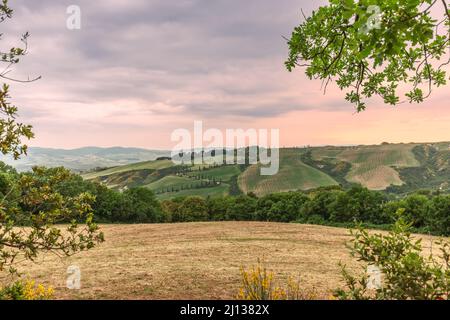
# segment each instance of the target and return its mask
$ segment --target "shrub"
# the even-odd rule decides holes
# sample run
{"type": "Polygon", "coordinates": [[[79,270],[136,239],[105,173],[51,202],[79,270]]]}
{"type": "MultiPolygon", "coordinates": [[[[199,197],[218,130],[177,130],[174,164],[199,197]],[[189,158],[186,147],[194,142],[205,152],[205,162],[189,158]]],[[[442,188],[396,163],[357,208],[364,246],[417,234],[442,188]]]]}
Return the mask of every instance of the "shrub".
{"type": "Polygon", "coordinates": [[[180,221],[184,221],[188,222],[195,221],[204,221],[208,220],[208,211],[207,207],[206,202],[203,198],[195,196],[191,196],[193,197],[188,197],[183,200],[178,209],[179,211],[180,221]]]}
{"type": "Polygon", "coordinates": [[[450,236],[450,195],[441,195],[439,196],[435,196],[431,201],[429,211],[427,216],[428,224],[432,232],[444,236],[450,236]]]}
{"type": "Polygon", "coordinates": [[[227,215],[231,220],[246,221],[255,219],[255,215],[257,200],[254,198],[246,195],[242,195],[234,198],[232,202],[230,202],[227,211],[227,215]]]}
{"type": "Polygon", "coordinates": [[[24,282],[22,281],[17,281],[10,285],[0,289],[0,300],[50,300],[54,298],[54,291],[52,287],[46,287],[41,284],[36,285],[34,281],[29,280],[24,282]]]}
{"type": "Polygon", "coordinates": [[[274,276],[273,272],[267,270],[265,266],[258,259],[258,264],[250,269],[248,271],[241,267],[241,279],[242,285],[237,296],[237,299],[244,300],[310,300],[315,299],[317,295],[314,290],[301,290],[299,282],[294,281],[290,277],[286,286],[282,287],[277,286],[274,280],[274,276]]]}
{"type": "Polygon", "coordinates": [[[124,192],[124,196],[129,204],[128,209],[128,213],[127,220],[134,222],[161,222],[163,218],[161,210],[160,204],[152,191],[146,188],[140,187],[128,189],[124,192]]]}
{"type": "Polygon", "coordinates": [[[215,221],[224,221],[229,219],[227,214],[227,210],[229,205],[231,201],[231,197],[225,197],[213,198],[209,197],[207,200],[207,203],[209,219],[215,221]]]}
{"type": "Polygon", "coordinates": [[[349,274],[343,265],[342,272],[347,288],[336,290],[336,296],[340,299],[381,299],[385,300],[400,299],[425,300],[448,299],[450,290],[450,247],[448,243],[439,242],[440,250],[442,255],[438,257],[431,255],[427,258],[422,255],[422,248],[421,241],[412,238],[409,231],[411,224],[406,223],[402,217],[395,224],[392,230],[387,235],[379,234],[372,235],[362,228],[358,228],[356,232],[351,232],[354,237],[351,248],[352,255],[367,265],[373,265],[378,267],[383,277],[382,287],[375,289],[368,289],[367,275],[363,274],[357,278],[349,274]]]}

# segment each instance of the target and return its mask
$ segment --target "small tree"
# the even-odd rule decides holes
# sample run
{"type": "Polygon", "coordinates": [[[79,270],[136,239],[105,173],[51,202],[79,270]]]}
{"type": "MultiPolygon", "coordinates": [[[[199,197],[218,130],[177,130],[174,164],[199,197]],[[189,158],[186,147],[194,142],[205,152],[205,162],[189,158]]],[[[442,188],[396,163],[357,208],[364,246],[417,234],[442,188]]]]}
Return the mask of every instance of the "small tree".
{"type": "MultiPolygon", "coordinates": [[[[1,179],[0,216],[0,272],[7,270],[13,273],[17,273],[16,265],[20,259],[33,260],[42,252],[52,252],[56,254],[67,256],[83,250],[90,249],[97,243],[103,241],[103,235],[93,221],[93,214],[91,208],[94,197],[87,193],[82,193],[75,196],[65,195],[58,191],[60,184],[70,178],[71,174],[68,170],[61,168],[50,172],[43,168],[34,168],[33,172],[21,175],[15,179],[10,179],[14,173],[9,170],[7,175],[2,175],[1,179]],[[55,227],[56,223],[71,221],[64,227],[55,227]],[[79,226],[78,222],[83,222],[83,227],[79,226]]],[[[22,124],[16,121],[18,109],[9,102],[8,85],[4,84],[0,92],[0,151],[4,154],[10,154],[16,159],[27,152],[27,146],[21,142],[23,138],[29,139],[34,136],[31,130],[31,126],[22,124]]],[[[25,33],[22,38],[24,48],[12,48],[5,52],[0,52],[0,61],[7,65],[0,74],[0,78],[11,81],[18,81],[7,76],[11,66],[18,63],[20,58],[27,53],[27,41],[29,34],[25,33]]],[[[0,5],[0,23],[12,17],[13,10],[8,7],[8,0],[1,0],[0,5]]],[[[25,82],[37,80],[37,78],[25,82]]]]}
{"type": "Polygon", "coordinates": [[[382,286],[377,289],[368,289],[368,278],[365,273],[359,277],[352,276],[343,265],[342,269],[343,275],[347,288],[336,290],[336,296],[341,299],[399,299],[403,300],[410,299],[426,300],[449,299],[450,287],[450,243],[439,241],[438,245],[441,255],[437,257],[431,254],[427,257],[423,256],[421,240],[413,239],[409,231],[411,226],[401,218],[395,224],[392,231],[385,235],[381,234],[371,234],[362,227],[351,233],[354,237],[351,248],[352,255],[365,264],[378,267],[383,278],[382,286]]]}
{"type": "MultiPolygon", "coordinates": [[[[27,145],[22,143],[21,139],[24,138],[30,139],[34,137],[31,126],[20,123],[16,121],[18,108],[9,102],[9,85],[4,84],[0,89],[0,113],[3,117],[0,117],[0,151],[4,154],[10,154],[16,159],[27,152],[27,145]]],[[[0,78],[10,81],[28,82],[38,80],[40,77],[30,80],[17,80],[9,77],[10,67],[18,63],[19,63],[21,57],[27,54],[27,40],[29,36],[28,32],[22,35],[21,42],[23,43],[23,47],[13,47],[6,51],[0,50],[0,62],[6,64],[6,66],[0,74],[0,78]]],[[[2,0],[0,6],[0,23],[12,17],[13,10],[8,7],[8,0],[2,0]]]]}
{"type": "Polygon", "coordinates": [[[97,243],[103,241],[103,236],[98,227],[93,221],[93,215],[91,205],[95,198],[88,193],[82,193],[76,196],[65,196],[56,191],[60,183],[70,178],[71,174],[68,170],[61,168],[53,170],[50,176],[46,168],[35,167],[32,172],[21,175],[15,183],[10,186],[10,192],[3,196],[3,200],[0,204],[0,271],[6,270],[12,273],[17,273],[16,262],[23,259],[33,261],[41,252],[51,252],[56,254],[68,256],[80,251],[90,249],[97,243]],[[65,227],[56,227],[55,224],[70,221],[65,227]],[[79,221],[84,223],[83,227],[78,226],[79,221]],[[16,199],[15,195],[20,195],[16,199]]]}

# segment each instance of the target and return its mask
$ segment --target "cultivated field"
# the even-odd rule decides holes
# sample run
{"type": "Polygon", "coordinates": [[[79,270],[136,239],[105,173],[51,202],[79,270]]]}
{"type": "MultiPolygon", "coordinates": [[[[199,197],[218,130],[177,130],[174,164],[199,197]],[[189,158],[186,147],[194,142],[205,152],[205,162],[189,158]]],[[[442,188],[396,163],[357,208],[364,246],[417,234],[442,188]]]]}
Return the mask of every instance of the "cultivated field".
{"type": "Polygon", "coordinates": [[[404,183],[401,179],[398,172],[394,168],[416,167],[420,165],[411,150],[418,144],[385,144],[387,145],[364,146],[333,148],[318,148],[313,151],[313,156],[315,159],[334,158],[353,164],[346,178],[348,181],[362,184],[368,188],[374,190],[383,190],[392,185],[401,185],[404,183]]]}
{"type": "MultiPolygon", "coordinates": [[[[244,193],[253,192],[259,196],[270,193],[313,189],[324,186],[330,186],[349,182],[358,183],[372,190],[384,190],[388,187],[406,185],[407,191],[414,191],[420,189],[444,189],[448,187],[450,156],[449,142],[431,144],[421,143],[368,145],[352,146],[333,146],[298,148],[280,148],[280,171],[274,176],[261,176],[259,163],[248,167],[230,164],[213,168],[206,164],[192,166],[190,172],[183,172],[182,177],[172,161],[168,160],[159,160],[136,163],[84,174],[83,178],[103,183],[112,188],[120,189],[141,186],[154,190],[158,198],[164,199],[182,196],[221,196],[236,192],[238,188],[244,193]],[[213,186],[208,184],[210,180],[220,181],[221,185],[213,186]],[[302,157],[311,151],[311,162],[302,157]],[[201,183],[208,186],[202,188],[201,183]]],[[[217,163],[221,163],[217,157],[217,163]]]]}
{"type": "MultiPolygon", "coordinates": [[[[265,261],[267,268],[275,271],[277,279],[284,280],[289,276],[300,279],[302,286],[309,288],[315,287],[322,298],[330,298],[330,292],[340,284],[340,271],[337,262],[342,261],[354,270],[360,270],[357,264],[349,255],[344,245],[350,238],[346,229],[307,225],[255,222],[220,222],[214,223],[153,224],[149,225],[102,225],[107,241],[94,249],[69,258],[59,258],[55,256],[47,256],[33,264],[29,262],[20,269],[31,278],[45,284],[54,286],[57,298],[92,299],[233,299],[239,287],[240,280],[239,267],[255,265],[258,257],[265,261]],[[76,265],[81,268],[82,290],[69,290],[65,288],[66,270],[69,265],[76,265]]],[[[429,243],[429,239],[423,243],[426,247],[429,243]]]]}
{"type": "Polygon", "coordinates": [[[242,174],[238,178],[239,186],[244,193],[253,192],[259,196],[265,195],[270,193],[312,189],[324,186],[337,185],[338,183],[331,177],[325,173],[310,166],[304,163],[300,159],[300,152],[296,149],[280,149],[280,166],[279,171],[276,175],[268,176],[262,176],[260,173],[260,165],[252,165],[242,174]]]}
{"type": "Polygon", "coordinates": [[[159,160],[157,161],[150,161],[142,162],[115,167],[100,171],[93,172],[82,175],[84,176],[82,177],[88,180],[93,179],[99,177],[103,177],[111,175],[125,172],[130,171],[135,171],[148,169],[153,170],[162,169],[174,166],[174,162],[170,160],[159,160]]]}

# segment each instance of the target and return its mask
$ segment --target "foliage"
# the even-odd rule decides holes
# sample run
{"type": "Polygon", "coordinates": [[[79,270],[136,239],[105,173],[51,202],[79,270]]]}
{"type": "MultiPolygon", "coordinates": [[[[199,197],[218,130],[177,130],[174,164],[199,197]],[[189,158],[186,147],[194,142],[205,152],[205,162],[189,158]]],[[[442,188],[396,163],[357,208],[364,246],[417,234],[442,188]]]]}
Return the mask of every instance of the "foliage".
{"type": "Polygon", "coordinates": [[[20,175],[15,185],[10,188],[17,191],[5,194],[0,211],[0,272],[6,269],[13,273],[17,272],[13,264],[20,259],[33,260],[42,252],[52,252],[58,254],[71,255],[77,252],[92,248],[95,244],[103,241],[103,236],[98,227],[93,221],[93,214],[91,205],[95,198],[88,193],[81,193],[76,196],[65,196],[57,191],[57,185],[72,175],[68,170],[60,168],[49,173],[45,168],[35,167],[32,172],[20,175]],[[69,225],[65,227],[56,227],[55,224],[70,221],[69,225]],[[82,227],[77,224],[80,219],[84,223],[82,227]],[[15,198],[16,193],[19,197],[15,198]]]}
{"type": "Polygon", "coordinates": [[[400,218],[395,224],[392,230],[387,235],[379,234],[371,234],[362,227],[351,233],[354,237],[351,248],[352,255],[357,257],[359,261],[367,265],[374,265],[379,268],[384,279],[381,288],[368,290],[366,274],[356,277],[349,274],[343,266],[343,275],[347,288],[336,290],[336,297],[343,299],[381,299],[385,300],[398,299],[404,300],[409,299],[427,300],[448,299],[450,291],[450,244],[443,242],[437,243],[442,256],[437,257],[431,254],[427,257],[422,256],[422,245],[420,239],[416,240],[410,234],[410,225],[400,218]]]}
{"type": "Polygon", "coordinates": [[[244,300],[312,300],[318,298],[314,290],[305,290],[300,287],[300,283],[295,281],[291,278],[289,278],[287,284],[283,287],[277,286],[274,280],[274,276],[273,272],[267,270],[265,266],[258,259],[258,264],[247,271],[241,267],[241,287],[237,296],[237,299],[244,300]]]}
{"type": "Polygon", "coordinates": [[[304,16],[305,21],[295,28],[288,42],[290,53],[285,65],[290,72],[296,67],[306,67],[306,75],[311,78],[324,80],[325,86],[334,79],[341,90],[347,90],[346,100],[354,104],[359,112],[366,108],[366,99],[375,96],[380,96],[386,104],[395,105],[400,103],[400,90],[405,86],[410,86],[404,94],[409,102],[421,102],[430,95],[433,87],[438,87],[446,84],[447,78],[445,68],[450,61],[445,56],[450,40],[450,12],[445,0],[438,1],[434,0],[360,0],[330,0],[328,6],[322,6],[309,17],[304,16]],[[432,12],[435,8],[440,11],[439,17],[433,17],[432,12]],[[440,3],[441,9],[436,8],[440,3]]]}
{"type": "Polygon", "coordinates": [[[431,200],[430,206],[426,216],[427,223],[432,231],[438,234],[445,235],[450,235],[450,196],[438,195],[431,200]]]}
{"type": "MultiPolygon", "coordinates": [[[[0,271],[8,271],[12,274],[19,274],[16,266],[18,262],[25,260],[34,261],[42,252],[51,252],[56,254],[68,256],[80,251],[90,249],[96,244],[103,241],[103,235],[93,220],[94,215],[90,204],[96,199],[90,193],[81,191],[76,194],[68,194],[61,191],[61,185],[77,177],[64,168],[49,169],[36,167],[30,172],[19,175],[15,170],[2,164],[0,168],[0,251],[0,271]],[[64,227],[58,227],[54,225],[65,222],[70,222],[64,227]],[[78,225],[79,221],[84,222],[82,227],[78,225]]],[[[27,146],[21,142],[23,138],[29,139],[34,136],[29,125],[25,125],[16,121],[18,109],[9,102],[9,86],[4,84],[0,90],[0,151],[4,154],[10,154],[16,159],[27,152],[27,146]]],[[[0,290],[0,299],[50,299],[53,295],[53,290],[30,282],[17,282],[0,290]]],[[[18,63],[21,57],[27,53],[27,41],[29,34],[25,33],[22,38],[24,48],[12,48],[7,52],[0,52],[1,62],[8,64],[0,74],[1,78],[12,81],[29,82],[37,79],[22,81],[10,78],[6,75],[11,71],[10,67],[18,63]]],[[[0,23],[12,17],[12,11],[8,6],[8,0],[2,0],[0,7],[0,23]]]]}
{"type": "Polygon", "coordinates": [[[246,195],[243,195],[236,197],[230,202],[226,213],[229,219],[238,221],[243,220],[250,220],[250,221],[255,219],[255,213],[257,202],[256,198],[246,195]]]}
{"type": "Polygon", "coordinates": [[[299,210],[309,199],[305,194],[298,192],[290,192],[286,193],[280,193],[267,195],[262,197],[257,200],[256,216],[258,220],[264,220],[282,222],[288,222],[297,220],[299,214],[299,210]]]}
{"type": "MultiPolygon", "coordinates": [[[[24,138],[29,139],[34,137],[31,126],[20,123],[16,121],[18,108],[9,102],[9,85],[5,84],[0,88],[0,151],[4,154],[10,154],[16,159],[27,152],[27,145],[23,144],[21,140],[24,138]]],[[[15,80],[8,77],[7,75],[10,71],[11,66],[19,63],[21,57],[27,54],[27,40],[30,34],[26,33],[21,38],[24,48],[16,47],[11,48],[7,51],[0,50],[0,62],[1,62],[7,65],[0,73],[0,78],[8,80],[15,80]]],[[[13,10],[8,5],[8,0],[2,0],[0,7],[0,23],[12,17],[13,10]]]]}
{"type": "Polygon", "coordinates": [[[128,221],[137,222],[161,222],[162,216],[160,205],[152,191],[148,189],[139,187],[126,190],[123,195],[129,204],[126,211],[128,213],[127,216],[128,221]]]}
{"type": "Polygon", "coordinates": [[[398,218],[397,211],[402,208],[404,219],[411,223],[415,231],[443,235],[449,235],[450,195],[434,195],[430,193],[414,193],[403,198],[390,200],[383,194],[354,184],[348,191],[338,187],[331,187],[321,188],[307,193],[299,192],[273,193],[259,198],[249,195],[234,197],[228,196],[219,198],[207,197],[204,203],[195,196],[191,203],[190,197],[183,197],[162,201],[161,205],[163,209],[164,222],[199,221],[192,217],[191,209],[196,204],[201,203],[200,210],[203,221],[245,220],[252,221],[296,222],[347,227],[363,223],[371,227],[384,229],[395,222],[398,218]],[[190,208],[183,208],[187,204],[190,208]]]}
{"type": "Polygon", "coordinates": [[[208,219],[208,210],[206,205],[206,201],[200,197],[188,197],[182,201],[180,206],[178,209],[178,221],[204,221],[208,219]]]}
{"type": "Polygon", "coordinates": [[[35,281],[27,280],[29,281],[17,281],[10,285],[6,287],[0,289],[0,300],[52,300],[54,297],[54,291],[52,287],[46,287],[41,284],[36,285],[35,281]]]}

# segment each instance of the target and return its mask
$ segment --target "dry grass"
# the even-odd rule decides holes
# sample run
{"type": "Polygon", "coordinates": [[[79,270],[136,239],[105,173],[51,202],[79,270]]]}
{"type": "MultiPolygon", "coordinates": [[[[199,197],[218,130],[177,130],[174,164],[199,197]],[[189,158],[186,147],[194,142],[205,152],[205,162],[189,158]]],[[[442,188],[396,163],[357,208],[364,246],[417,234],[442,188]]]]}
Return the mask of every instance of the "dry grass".
{"type": "Polygon", "coordinates": [[[345,244],[350,238],[346,229],[307,225],[255,222],[220,222],[214,223],[153,224],[149,225],[102,225],[107,241],[94,249],[69,258],[61,259],[54,256],[46,256],[36,263],[22,266],[21,270],[30,277],[41,283],[54,286],[56,297],[62,299],[234,299],[240,284],[240,266],[254,266],[259,256],[264,261],[268,269],[273,270],[277,279],[284,281],[290,276],[300,279],[305,288],[315,287],[323,298],[330,297],[330,292],[340,284],[340,271],[337,262],[342,261],[352,269],[359,269],[348,253],[345,244]],[[66,271],[69,265],[79,265],[82,273],[82,287],[79,291],[65,289],[66,271]]]}

